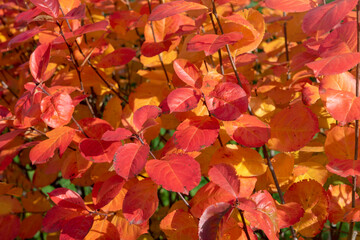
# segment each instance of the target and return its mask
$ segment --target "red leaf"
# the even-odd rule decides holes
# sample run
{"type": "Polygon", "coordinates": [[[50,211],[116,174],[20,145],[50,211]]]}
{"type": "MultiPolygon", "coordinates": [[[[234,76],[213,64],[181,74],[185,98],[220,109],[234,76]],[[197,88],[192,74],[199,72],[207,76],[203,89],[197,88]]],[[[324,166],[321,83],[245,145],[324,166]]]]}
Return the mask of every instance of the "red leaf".
{"type": "Polygon", "coordinates": [[[73,32],[74,37],[75,36],[78,36],[92,32],[101,31],[105,31],[107,26],[108,26],[108,21],[105,20],[94,23],[85,25],[80,27],[73,32]]]}
{"type": "Polygon", "coordinates": [[[59,4],[58,0],[31,0],[32,3],[40,9],[46,13],[54,17],[55,18],[59,17],[58,16],[60,4],[59,4]]]}
{"type": "Polygon", "coordinates": [[[178,88],[174,90],[167,96],[167,103],[170,110],[170,113],[175,112],[186,112],[196,108],[201,97],[201,95],[200,91],[192,88],[178,88]]]}
{"type": "Polygon", "coordinates": [[[343,177],[351,176],[360,175],[360,165],[359,161],[355,161],[352,159],[333,159],[335,160],[331,160],[326,166],[327,170],[343,177]]]}
{"type": "Polygon", "coordinates": [[[57,128],[65,125],[69,123],[72,117],[74,110],[74,106],[71,98],[69,94],[64,92],[59,92],[51,96],[47,96],[42,99],[40,107],[42,112],[41,119],[49,126],[53,128],[57,128]]]}
{"type": "MultiPolygon", "coordinates": [[[[84,34],[85,34],[98,31],[105,31],[107,26],[108,26],[108,22],[105,20],[102,21],[90,24],[85,25],[78,28],[74,31],[65,33],[65,37],[68,41],[71,38],[83,35],[84,34]]],[[[53,44],[59,44],[64,43],[64,40],[62,36],[58,36],[53,42],[53,44]]]]}
{"type": "Polygon", "coordinates": [[[313,139],[314,135],[319,132],[319,125],[317,117],[312,111],[301,104],[297,104],[284,109],[279,112],[272,118],[270,123],[271,131],[271,137],[268,143],[270,148],[279,151],[289,152],[298,150],[303,147],[309,142],[313,139]]]}
{"type": "Polygon", "coordinates": [[[114,158],[114,166],[116,173],[127,180],[130,178],[134,177],[141,172],[145,165],[149,154],[150,148],[147,144],[143,145],[134,143],[129,143],[119,147],[116,152],[114,158]]]}
{"type": "Polygon", "coordinates": [[[219,225],[222,219],[232,208],[232,207],[229,203],[221,202],[210,206],[206,209],[200,218],[199,225],[199,239],[202,240],[216,240],[218,231],[219,225]]]}
{"type": "MultiPolygon", "coordinates": [[[[92,138],[100,140],[105,132],[107,131],[111,131],[114,129],[113,128],[107,121],[97,118],[85,118],[78,121],[78,122],[83,129],[86,134],[89,138],[92,138]]],[[[80,138],[84,138],[85,137],[82,133],[80,138]]]]}
{"type": "Polygon", "coordinates": [[[38,46],[35,50],[30,56],[29,63],[30,71],[36,82],[40,82],[43,80],[42,77],[48,65],[50,58],[50,54],[52,46],[51,44],[46,44],[46,43],[38,46]]]}
{"type": "Polygon", "coordinates": [[[35,28],[28,30],[17,35],[11,39],[8,43],[8,48],[12,47],[10,46],[16,43],[20,43],[25,41],[31,38],[37,34],[42,31],[39,27],[35,27],[35,28]]]}
{"type": "Polygon", "coordinates": [[[327,57],[348,53],[355,52],[357,43],[356,42],[356,21],[352,21],[343,24],[332,31],[321,43],[319,50],[320,55],[322,58],[327,57]]]}
{"type": "Polygon", "coordinates": [[[159,201],[158,199],[157,192],[158,186],[152,181],[148,178],[139,182],[132,186],[126,194],[124,199],[123,206],[123,214],[126,219],[132,224],[141,224],[148,220],[155,212],[158,206],[159,201]]]}
{"type": "Polygon", "coordinates": [[[355,94],[355,79],[353,75],[349,72],[345,72],[337,75],[325,76],[321,81],[319,88],[320,96],[324,104],[326,109],[331,115],[331,116],[342,124],[344,124],[354,121],[352,120],[360,119],[360,98],[357,98],[355,94]]]}
{"type": "Polygon", "coordinates": [[[197,218],[200,218],[202,214],[205,210],[208,207],[216,203],[221,202],[229,202],[234,200],[234,198],[229,192],[222,188],[221,188],[214,183],[210,181],[210,182],[206,184],[201,188],[199,190],[191,200],[189,203],[191,207],[190,211],[193,216],[197,218]]]}
{"type": "Polygon", "coordinates": [[[300,221],[300,218],[304,216],[305,211],[304,210],[300,204],[295,202],[290,202],[285,204],[277,205],[277,209],[278,225],[280,229],[289,227],[300,221]]]}
{"type": "Polygon", "coordinates": [[[24,130],[23,129],[20,129],[16,130],[0,135],[0,150],[9,143],[13,140],[20,134],[24,132],[24,130]]]}
{"type": "Polygon", "coordinates": [[[286,12],[304,12],[309,10],[317,6],[317,4],[322,4],[322,0],[317,0],[317,2],[313,0],[280,0],[282,1],[276,0],[265,0],[265,3],[267,7],[279,10],[286,12]]]}
{"type": "Polygon", "coordinates": [[[103,141],[96,139],[84,138],[79,144],[79,148],[83,157],[90,161],[93,161],[98,163],[105,162],[111,162],[113,158],[115,152],[118,147],[122,145],[122,143],[120,142],[109,142],[103,141]]]}
{"type": "Polygon", "coordinates": [[[166,41],[154,42],[146,41],[142,44],[141,48],[141,52],[143,56],[148,57],[152,57],[157,55],[165,51],[168,51],[172,43],[171,39],[166,41]]]}
{"type": "Polygon", "coordinates": [[[63,18],[66,19],[81,19],[86,17],[86,11],[85,6],[86,8],[85,4],[82,4],[68,12],[63,18]]]}
{"type": "Polygon", "coordinates": [[[130,48],[119,48],[103,57],[99,63],[98,62],[97,67],[104,68],[105,68],[124,65],[131,61],[136,55],[136,51],[130,48]]]}
{"type": "Polygon", "coordinates": [[[65,223],[62,230],[60,234],[59,240],[83,240],[90,230],[92,226],[94,221],[94,217],[90,215],[82,215],[71,219],[65,223]]]}
{"type": "Polygon", "coordinates": [[[206,104],[211,114],[217,118],[224,121],[231,121],[236,119],[243,113],[247,111],[248,103],[246,92],[238,85],[234,83],[230,82],[224,82],[218,84],[212,92],[210,92],[208,96],[205,96],[206,104]]]}
{"type": "Polygon", "coordinates": [[[104,182],[99,182],[95,184],[93,188],[92,195],[93,202],[95,205],[94,209],[99,209],[105,206],[106,205],[117,196],[120,191],[125,183],[124,179],[117,175],[114,175],[108,179],[104,182]]]}
{"type": "Polygon", "coordinates": [[[218,122],[215,118],[211,118],[206,116],[198,116],[192,117],[187,119],[180,124],[179,125],[173,136],[175,145],[180,148],[187,152],[194,151],[198,151],[213,144],[218,136],[220,127],[218,122]]]}
{"type": "Polygon", "coordinates": [[[58,188],[47,194],[51,197],[50,198],[56,205],[60,207],[67,208],[82,210],[85,210],[86,208],[84,201],[79,194],[69,189],[63,188],[58,188]]]}
{"type": "Polygon", "coordinates": [[[208,173],[209,176],[212,182],[213,182],[230,193],[236,198],[238,197],[240,187],[240,183],[239,179],[236,174],[235,168],[232,166],[227,164],[221,163],[223,164],[217,164],[212,166],[208,173]]]}
{"type": "Polygon", "coordinates": [[[266,235],[269,239],[274,239],[274,240],[278,239],[277,234],[279,230],[277,223],[276,214],[276,206],[274,200],[270,194],[266,191],[261,191],[263,192],[258,192],[252,195],[251,198],[256,204],[256,210],[246,211],[244,212],[245,218],[249,221],[251,226],[255,227],[255,228],[263,230],[266,235]]]}
{"type": "Polygon", "coordinates": [[[329,31],[345,17],[356,5],[358,1],[356,0],[337,0],[335,1],[321,6],[311,10],[304,16],[302,26],[303,31],[307,34],[310,35],[317,33],[321,35],[329,31]]]}
{"type": "Polygon", "coordinates": [[[106,141],[119,141],[127,139],[132,136],[132,132],[124,128],[117,128],[115,131],[109,130],[104,133],[101,139],[101,140],[106,141]]]}
{"type": "Polygon", "coordinates": [[[19,217],[15,215],[10,214],[8,215],[0,215],[0,226],[1,238],[5,240],[12,240],[16,238],[20,231],[20,227],[21,225],[19,217]]]}
{"type": "Polygon", "coordinates": [[[54,232],[60,231],[63,227],[67,220],[75,217],[79,215],[79,212],[78,212],[74,209],[65,208],[57,206],[55,206],[48,211],[47,211],[42,223],[42,230],[49,233],[54,232]]]}
{"type": "Polygon", "coordinates": [[[160,160],[156,160],[158,159],[148,161],[146,165],[146,171],[154,182],[160,185],[165,189],[169,191],[178,192],[182,193],[187,194],[200,183],[201,177],[200,164],[194,159],[190,156],[185,154],[171,154],[166,156],[160,160]]]}
{"type": "Polygon", "coordinates": [[[226,33],[222,35],[211,34],[199,35],[194,36],[188,43],[187,47],[187,51],[191,52],[204,51],[206,56],[212,55],[213,54],[223,47],[228,44],[233,44],[243,38],[243,34],[239,32],[229,32],[231,33],[226,33]]]}
{"type": "Polygon", "coordinates": [[[154,8],[150,15],[148,19],[150,21],[155,21],[181,13],[191,10],[203,10],[207,9],[207,7],[201,4],[196,3],[194,2],[183,0],[176,0],[178,1],[169,2],[162,4],[161,4],[154,8]]]}
{"type": "Polygon", "coordinates": [[[260,147],[265,144],[269,140],[270,136],[270,129],[269,125],[263,122],[256,117],[246,114],[244,114],[234,121],[230,122],[224,122],[224,125],[227,132],[236,142],[247,147],[260,147]]]}
{"type": "Polygon", "coordinates": [[[313,70],[315,75],[315,77],[317,77],[321,75],[330,75],[342,73],[352,68],[359,63],[360,63],[360,53],[346,53],[344,54],[338,55],[321,59],[313,62],[307,63],[306,66],[313,70]]]}
{"type": "Polygon", "coordinates": [[[196,66],[187,60],[185,59],[176,59],[173,63],[173,67],[176,74],[180,79],[188,85],[192,87],[199,88],[201,88],[202,84],[201,72],[199,70],[196,66]]]}
{"type": "Polygon", "coordinates": [[[59,148],[59,154],[61,157],[69,145],[72,141],[75,134],[75,129],[68,127],[59,127],[61,128],[56,128],[51,131],[46,133],[46,136],[50,138],[43,141],[38,144],[30,150],[29,157],[33,164],[39,164],[44,163],[48,161],[48,159],[52,158],[56,149],[59,148]]]}
{"type": "Polygon", "coordinates": [[[161,109],[155,106],[151,105],[147,105],[140,108],[135,111],[133,119],[134,119],[133,122],[138,131],[144,130],[145,129],[149,127],[153,124],[151,120],[153,120],[157,118],[161,113],[162,112],[161,109]]]}

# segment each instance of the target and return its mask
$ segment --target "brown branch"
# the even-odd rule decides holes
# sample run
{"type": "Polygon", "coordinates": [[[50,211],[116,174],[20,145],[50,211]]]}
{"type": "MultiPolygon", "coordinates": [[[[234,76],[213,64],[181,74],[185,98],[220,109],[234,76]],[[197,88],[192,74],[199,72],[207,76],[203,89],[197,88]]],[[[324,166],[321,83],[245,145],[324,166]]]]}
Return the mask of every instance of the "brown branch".
{"type": "MultiPolygon", "coordinates": [[[[267,152],[267,148],[265,144],[262,146],[263,150],[264,156],[267,160],[267,164],[271,173],[278,192],[282,204],[284,204],[285,203],[281,189],[274,169],[269,156],[267,152]]],[[[230,49],[228,44],[227,43],[226,47],[228,54],[229,59],[235,75],[237,79],[239,86],[243,88],[239,75],[238,75],[235,63],[231,55],[230,49]]],[[[213,12],[212,12],[214,15],[217,21],[221,34],[225,34],[224,33],[219,17],[218,17],[214,0],[212,0],[213,12]]],[[[292,233],[293,239],[297,239],[295,230],[291,225],[290,228],[292,233]]],[[[248,110],[250,115],[254,115],[249,105],[248,106],[248,110]]]]}
{"type": "MultiPolygon", "coordinates": [[[[222,75],[224,75],[224,68],[222,60],[221,49],[219,49],[218,52],[219,58],[220,70],[222,75]]],[[[212,23],[215,34],[219,33],[218,32],[214,21],[213,18],[212,14],[208,15],[210,16],[211,22],[212,23]]]]}
{"type": "Polygon", "coordinates": [[[250,240],[251,239],[249,233],[247,229],[247,227],[243,213],[242,209],[241,211],[240,209],[239,211],[243,225],[243,229],[247,238],[247,240],[250,240]]]}
{"type": "MultiPolygon", "coordinates": [[[[165,75],[169,89],[171,89],[171,86],[169,77],[166,69],[162,58],[161,54],[162,53],[158,54],[159,60],[160,62],[165,75]]],[[[151,20],[149,24],[152,32],[154,42],[156,43],[157,40],[156,39],[155,33],[152,22],[151,20]]],[[[149,9],[149,13],[151,13],[152,9],[151,10],[151,5],[150,0],[147,0],[148,5],[149,9]]]]}
{"type": "MultiPolygon", "coordinates": [[[[287,28],[287,23],[285,20],[283,26],[283,30],[285,45],[285,52],[287,64],[287,80],[290,80],[291,79],[290,70],[290,64],[289,60],[290,62],[289,51],[288,43],[287,28]]],[[[284,18],[286,15],[285,11],[283,14],[284,18]]]]}
{"type": "MultiPolygon", "coordinates": [[[[354,161],[358,160],[358,154],[359,134],[359,120],[355,120],[355,136],[354,157],[354,161]]],[[[359,1],[356,8],[357,22],[357,52],[360,52],[360,3],[359,1]]],[[[355,175],[353,176],[352,177],[352,208],[355,208],[356,192],[356,188],[357,176],[355,175]]],[[[356,69],[356,87],[355,89],[356,97],[359,97],[359,89],[360,69],[360,64],[357,64],[356,69]]],[[[354,228],[355,222],[351,221],[349,229],[348,239],[350,240],[353,239],[354,233],[354,228]]],[[[355,161],[352,165],[354,166],[355,165],[355,161]]]]}
{"type": "MultiPolygon", "coordinates": [[[[77,47],[80,53],[85,59],[89,65],[95,72],[110,90],[123,101],[126,103],[128,103],[129,102],[116,91],[113,88],[103,77],[96,68],[91,62],[89,58],[87,58],[77,41],[75,39],[75,44],[77,47]]],[[[72,29],[69,23],[68,19],[66,19],[67,24],[69,27],[69,29],[72,33],[72,29]]],[[[69,49],[69,45],[73,54],[73,51],[70,45],[68,43],[67,45],[69,49]]],[[[63,37],[66,44],[66,41],[64,35],[62,34],[63,37]]],[[[62,12],[64,14],[61,8],[60,6],[60,9],[62,12]]],[[[61,33],[62,31],[61,26],[60,28],[61,33]]],[[[120,92],[120,87],[119,90],[120,92]]],[[[124,92],[123,94],[125,95],[124,92]]],[[[78,64],[77,66],[79,66],[78,64]]],[[[69,50],[70,52],[70,49],[69,50]]]]}
{"type": "MultiPolygon", "coordinates": [[[[84,87],[80,71],[79,69],[79,65],[76,59],[72,48],[67,41],[63,32],[61,24],[57,21],[56,22],[59,28],[59,32],[63,39],[68,49],[70,54],[70,58],[72,62],[77,73],[78,78],[80,83],[80,89],[84,94],[84,87]]],[[[85,101],[93,117],[96,117],[93,109],[91,105],[90,104],[88,97],[87,98],[86,96],[85,101]]],[[[66,21],[68,25],[69,29],[71,29],[71,27],[68,21],[66,21]]],[[[61,7],[60,8],[60,9],[64,16],[64,13],[61,7]]]]}

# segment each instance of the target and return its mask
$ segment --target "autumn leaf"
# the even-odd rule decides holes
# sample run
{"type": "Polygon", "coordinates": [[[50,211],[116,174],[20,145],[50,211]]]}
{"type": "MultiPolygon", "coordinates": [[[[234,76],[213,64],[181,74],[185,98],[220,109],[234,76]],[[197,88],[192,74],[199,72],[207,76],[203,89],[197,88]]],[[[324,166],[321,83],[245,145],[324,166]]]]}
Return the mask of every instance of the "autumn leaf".
{"type": "Polygon", "coordinates": [[[57,128],[65,125],[69,123],[71,119],[75,108],[72,100],[69,94],[63,92],[59,92],[51,96],[47,96],[43,98],[40,105],[42,114],[41,115],[41,119],[49,126],[53,128],[57,128]]]}
{"type": "Polygon", "coordinates": [[[271,137],[269,141],[269,148],[280,151],[294,151],[299,149],[307,144],[319,130],[317,117],[311,112],[311,110],[302,105],[298,104],[285,109],[284,109],[275,115],[272,119],[270,123],[271,131],[271,137]]]}
{"type": "Polygon", "coordinates": [[[46,133],[46,136],[50,138],[41,142],[31,149],[29,156],[30,159],[33,164],[39,164],[47,162],[50,158],[54,156],[55,149],[59,149],[59,155],[61,156],[65,151],[69,145],[72,141],[75,134],[75,129],[68,127],[60,127],[46,133]]]}
{"type": "Polygon", "coordinates": [[[157,195],[157,185],[150,179],[146,179],[139,182],[132,186],[126,194],[124,199],[123,206],[123,214],[126,219],[132,224],[141,224],[148,220],[152,216],[156,210],[158,206],[159,201],[157,195]]]}
{"type": "Polygon", "coordinates": [[[191,110],[195,108],[197,105],[201,97],[201,95],[200,91],[195,89],[189,88],[178,88],[173,91],[167,96],[167,104],[171,113],[174,112],[186,112],[191,110]]]}
{"type": "Polygon", "coordinates": [[[52,46],[51,44],[43,44],[39,46],[38,46],[35,50],[31,55],[29,61],[29,63],[30,71],[36,82],[40,82],[43,80],[42,77],[48,65],[50,58],[50,54],[52,46]]]}
{"type": "Polygon", "coordinates": [[[201,74],[198,68],[193,64],[185,59],[176,59],[173,63],[173,67],[176,74],[180,79],[188,85],[192,87],[200,88],[202,84],[202,81],[201,74]]]}
{"type": "Polygon", "coordinates": [[[228,44],[233,44],[237,42],[239,40],[243,38],[242,34],[238,32],[232,32],[224,34],[220,35],[212,34],[199,35],[195,35],[190,41],[187,46],[187,51],[192,52],[200,51],[204,51],[206,56],[212,55],[213,54],[223,47],[228,44]]]}
{"type": "Polygon", "coordinates": [[[317,7],[317,4],[323,3],[319,0],[315,1],[309,0],[284,0],[280,1],[274,0],[265,0],[265,3],[267,7],[279,10],[286,12],[304,12],[312,9],[313,8],[317,7]]]}
{"type": "Polygon", "coordinates": [[[217,238],[218,230],[220,222],[225,215],[230,211],[232,207],[229,203],[221,202],[210,206],[206,209],[200,218],[199,225],[199,239],[204,240],[214,240],[217,238]]]}
{"type": "Polygon", "coordinates": [[[356,0],[336,0],[336,1],[320,6],[311,10],[305,15],[302,26],[303,31],[309,35],[317,34],[322,35],[330,30],[337,24],[356,6],[357,2],[356,0]]]}
{"type": "Polygon", "coordinates": [[[60,5],[58,0],[31,0],[32,3],[40,9],[46,13],[50,15],[55,18],[57,18],[59,13],[59,9],[60,5]]]}
{"type": "Polygon", "coordinates": [[[186,151],[198,151],[204,148],[209,146],[214,143],[218,135],[219,131],[219,124],[217,120],[213,118],[207,117],[195,117],[189,118],[181,123],[177,128],[174,134],[174,141],[175,145],[182,149],[186,151]]]}
{"type": "Polygon", "coordinates": [[[230,165],[226,164],[218,164],[212,166],[209,171],[209,176],[213,182],[222,188],[223,188],[233,195],[236,199],[237,198],[239,193],[240,187],[240,182],[236,174],[235,168],[230,165]]]}
{"type": "Polygon", "coordinates": [[[149,154],[150,148],[147,144],[143,145],[135,143],[129,143],[119,147],[116,151],[114,157],[114,167],[117,174],[127,180],[130,178],[135,177],[145,166],[147,158],[149,154]]]}
{"type": "Polygon", "coordinates": [[[266,143],[270,138],[270,129],[269,125],[259,120],[257,117],[245,114],[243,114],[234,121],[224,121],[224,125],[227,132],[235,141],[242,145],[249,147],[260,147],[266,143]]]}
{"type": "Polygon", "coordinates": [[[223,83],[219,83],[212,92],[210,92],[208,96],[205,96],[206,104],[211,114],[217,118],[224,121],[232,121],[240,117],[241,114],[247,111],[248,101],[247,96],[244,90],[238,85],[234,83],[228,82],[223,83]]]}
{"type": "Polygon", "coordinates": [[[148,19],[150,21],[155,21],[181,13],[191,10],[205,10],[208,8],[207,7],[201,4],[194,2],[183,0],[179,0],[171,2],[159,5],[155,8],[153,10],[150,15],[148,19]]]}
{"type": "Polygon", "coordinates": [[[328,217],[328,212],[327,210],[329,205],[325,190],[322,187],[319,183],[313,180],[305,180],[300,182],[292,184],[284,196],[284,200],[287,202],[295,202],[300,204],[305,211],[304,215],[299,222],[294,225],[294,229],[304,236],[309,237],[315,236],[320,232],[324,225],[328,217]]]}
{"type": "Polygon", "coordinates": [[[193,158],[188,155],[184,154],[169,154],[162,159],[157,161],[157,159],[148,161],[145,168],[151,179],[156,183],[160,185],[164,188],[170,191],[179,192],[186,194],[200,183],[201,174],[200,169],[200,165],[193,158]]]}
{"type": "Polygon", "coordinates": [[[63,208],[67,208],[81,210],[85,210],[86,208],[84,201],[79,194],[69,189],[63,188],[58,188],[52,191],[53,192],[48,193],[51,200],[58,206],[63,208]]]}
{"type": "Polygon", "coordinates": [[[180,236],[184,239],[197,239],[198,237],[198,227],[196,219],[189,213],[181,209],[175,209],[177,210],[173,211],[166,215],[166,217],[161,220],[160,225],[161,230],[165,233],[168,238],[178,238],[178,236],[180,236]]]}
{"type": "Polygon", "coordinates": [[[124,65],[131,61],[136,55],[136,53],[133,49],[129,48],[120,48],[103,57],[99,63],[98,62],[97,67],[103,68],[107,68],[115,66],[119,66],[124,65]]]}

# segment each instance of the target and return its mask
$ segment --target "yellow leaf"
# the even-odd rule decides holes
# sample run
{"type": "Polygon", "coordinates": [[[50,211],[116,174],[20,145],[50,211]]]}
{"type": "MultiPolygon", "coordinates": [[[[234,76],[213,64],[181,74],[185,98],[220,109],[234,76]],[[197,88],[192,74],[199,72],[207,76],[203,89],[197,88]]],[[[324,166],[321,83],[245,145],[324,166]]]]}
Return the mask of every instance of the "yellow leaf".
{"type": "Polygon", "coordinates": [[[213,165],[222,163],[226,163],[231,165],[235,167],[237,175],[245,177],[256,176],[261,175],[265,173],[267,169],[267,165],[265,164],[264,160],[258,152],[252,149],[248,148],[244,148],[237,145],[227,145],[218,149],[214,154],[211,161],[210,165],[213,165]]]}

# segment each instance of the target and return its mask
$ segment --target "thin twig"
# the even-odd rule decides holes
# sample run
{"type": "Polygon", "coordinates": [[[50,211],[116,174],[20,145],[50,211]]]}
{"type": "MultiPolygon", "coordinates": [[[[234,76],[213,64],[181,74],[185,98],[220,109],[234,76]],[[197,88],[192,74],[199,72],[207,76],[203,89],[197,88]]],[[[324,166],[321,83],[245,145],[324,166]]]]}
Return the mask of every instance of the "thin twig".
{"type": "MultiPolygon", "coordinates": [[[[287,80],[290,80],[291,79],[290,70],[290,64],[289,60],[290,62],[289,51],[288,43],[287,28],[287,23],[285,20],[283,26],[283,30],[285,45],[285,52],[287,64],[287,80]]],[[[284,18],[286,15],[286,14],[284,11],[283,14],[284,18]]]]}
{"type": "MultiPolygon", "coordinates": [[[[163,61],[161,54],[158,54],[159,60],[160,62],[165,75],[169,89],[171,89],[171,86],[169,77],[163,61]]],[[[155,33],[152,22],[151,20],[149,24],[152,32],[154,42],[156,43],[157,40],[156,39],[155,33]]],[[[147,0],[148,5],[149,9],[149,13],[151,13],[152,9],[151,11],[151,5],[150,0],[147,0]]]]}
{"type": "MultiPolygon", "coordinates": [[[[235,75],[239,85],[243,88],[243,86],[240,79],[238,72],[237,72],[235,63],[232,57],[230,49],[228,44],[225,45],[227,51],[230,62],[235,75]]],[[[224,32],[217,13],[215,4],[214,0],[212,0],[213,9],[213,13],[218,24],[221,34],[224,34],[224,32]]]]}
{"type": "MultiPolygon", "coordinates": [[[[96,68],[91,62],[89,58],[87,58],[77,41],[75,41],[75,45],[76,45],[81,55],[86,59],[87,59],[87,62],[89,65],[95,72],[110,90],[118,97],[123,101],[126,103],[128,103],[128,102],[125,98],[121,96],[119,92],[115,91],[111,85],[107,82],[96,68]]],[[[68,21],[68,19],[66,19],[66,21],[69,27],[69,29],[72,33],[72,29],[68,21]]],[[[73,52],[72,48],[70,47],[72,52],[73,52]]],[[[61,28],[60,26],[60,31],[62,31],[61,28]]],[[[69,49],[69,47],[70,45],[67,44],[69,49]]],[[[63,12],[61,8],[59,9],[63,12]]],[[[119,90],[120,92],[120,87],[119,90]]],[[[64,36],[63,37],[64,39],[64,36]]],[[[70,49],[69,50],[70,52],[70,49]]]]}
{"type": "MultiPolygon", "coordinates": [[[[353,168],[355,168],[355,163],[358,159],[358,153],[359,133],[359,120],[355,120],[355,138],[354,155],[353,168]]],[[[356,8],[357,20],[357,52],[360,52],[360,3],[359,1],[356,8]]],[[[356,192],[356,188],[357,176],[355,175],[353,176],[352,177],[352,208],[355,208],[356,192]]],[[[356,97],[359,97],[359,89],[360,69],[360,64],[357,64],[356,71],[356,87],[355,89],[356,97]]],[[[349,240],[353,239],[354,233],[354,228],[355,222],[351,220],[348,237],[349,240]]]]}
{"type": "MultiPolygon", "coordinates": [[[[285,203],[280,186],[274,169],[269,156],[267,152],[267,148],[265,144],[261,147],[263,148],[264,156],[267,160],[267,163],[277,189],[282,204],[284,204],[285,203]]],[[[243,88],[240,78],[237,72],[235,63],[231,55],[231,52],[229,47],[227,43],[226,47],[228,54],[229,59],[235,75],[237,79],[239,86],[243,88]]],[[[224,34],[219,17],[218,17],[214,0],[212,0],[213,12],[212,12],[214,15],[217,21],[221,34],[224,34]]],[[[290,227],[293,237],[295,240],[297,239],[295,230],[291,225],[290,227]]],[[[254,115],[250,107],[251,106],[248,106],[248,110],[250,115],[254,115]]]]}
{"type": "Polygon", "coordinates": [[[248,240],[249,240],[251,239],[249,233],[247,229],[247,227],[243,213],[242,209],[241,211],[240,209],[239,211],[241,218],[241,219],[243,223],[243,229],[248,240]]]}
{"type": "MultiPolygon", "coordinates": [[[[218,51],[219,58],[220,70],[222,75],[224,75],[224,68],[222,59],[221,50],[220,48],[218,51]]],[[[214,21],[213,18],[212,14],[208,15],[210,16],[211,22],[212,23],[215,34],[219,33],[218,32],[214,21]]]]}
{"type": "MultiPolygon", "coordinates": [[[[84,87],[80,71],[79,69],[79,65],[76,59],[72,48],[67,41],[67,40],[65,37],[64,33],[63,33],[61,24],[57,21],[56,22],[60,30],[59,31],[59,32],[63,39],[68,49],[70,54],[70,58],[72,62],[77,73],[78,78],[80,83],[80,89],[84,94],[84,87]]],[[[93,117],[96,117],[93,109],[91,105],[90,104],[88,97],[87,98],[86,96],[85,101],[93,117]]],[[[71,29],[71,27],[68,21],[66,21],[68,25],[69,29],[71,29]]],[[[60,8],[60,9],[64,16],[64,13],[61,7],[60,8]]]]}

